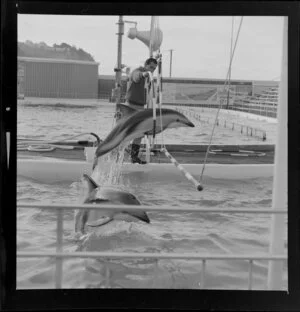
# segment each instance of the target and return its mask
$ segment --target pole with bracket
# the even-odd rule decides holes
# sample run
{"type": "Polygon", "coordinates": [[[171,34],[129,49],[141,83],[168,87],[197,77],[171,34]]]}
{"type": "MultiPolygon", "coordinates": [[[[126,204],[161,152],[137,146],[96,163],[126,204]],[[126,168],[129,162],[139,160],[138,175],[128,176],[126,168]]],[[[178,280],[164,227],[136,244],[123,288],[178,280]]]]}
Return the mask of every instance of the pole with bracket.
{"type": "MultiPolygon", "coordinates": [[[[288,17],[284,17],[283,38],[281,80],[279,92],[278,115],[277,140],[276,146],[274,170],[273,191],[272,206],[273,210],[286,209],[287,207],[287,142],[288,138],[287,131],[287,73],[287,43],[288,21],[288,17]]],[[[284,216],[273,214],[271,224],[271,237],[270,248],[269,250],[271,255],[282,254],[284,250],[285,222],[284,216]]],[[[281,290],[283,277],[283,261],[275,261],[273,260],[269,262],[268,273],[268,290],[281,290]]]]}
{"type": "MultiPolygon", "coordinates": [[[[151,90],[149,90],[149,99],[148,97],[149,102],[147,103],[147,107],[150,108],[150,102],[151,102],[153,110],[153,131],[155,131],[156,123],[156,115],[155,104],[153,101],[153,94],[151,94],[153,89],[153,85],[154,81],[153,80],[152,73],[149,73],[149,78],[148,78],[151,84],[151,90]]],[[[149,45],[149,57],[153,57],[153,36],[155,17],[151,16],[150,32],[149,45]]],[[[148,164],[150,161],[150,154],[151,156],[150,147],[151,145],[149,141],[149,136],[145,135],[144,139],[145,137],[146,146],[145,144],[146,150],[146,155],[145,153],[146,161],[148,164]]],[[[153,140],[152,145],[154,145],[154,142],[155,132],[153,132],[153,140]]]]}
{"type": "MultiPolygon", "coordinates": [[[[114,90],[116,98],[116,109],[121,102],[121,98],[122,78],[122,37],[124,33],[124,25],[123,16],[121,15],[119,16],[118,27],[118,34],[117,32],[118,38],[117,58],[117,65],[114,69],[115,73],[115,88],[114,90]]],[[[120,116],[117,115],[116,119],[119,119],[120,116]]]]}

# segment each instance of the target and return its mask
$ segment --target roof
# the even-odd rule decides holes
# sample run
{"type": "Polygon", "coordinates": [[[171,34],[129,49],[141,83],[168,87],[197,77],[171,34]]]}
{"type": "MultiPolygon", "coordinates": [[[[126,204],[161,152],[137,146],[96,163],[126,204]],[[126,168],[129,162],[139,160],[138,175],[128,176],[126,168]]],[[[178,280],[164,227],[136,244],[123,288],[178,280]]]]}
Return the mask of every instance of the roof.
{"type": "Polygon", "coordinates": [[[93,65],[97,65],[97,66],[101,63],[96,62],[86,61],[77,60],[63,59],[45,58],[26,57],[18,57],[18,61],[30,62],[43,63],[61,63],[74,64],[93,65]]]}

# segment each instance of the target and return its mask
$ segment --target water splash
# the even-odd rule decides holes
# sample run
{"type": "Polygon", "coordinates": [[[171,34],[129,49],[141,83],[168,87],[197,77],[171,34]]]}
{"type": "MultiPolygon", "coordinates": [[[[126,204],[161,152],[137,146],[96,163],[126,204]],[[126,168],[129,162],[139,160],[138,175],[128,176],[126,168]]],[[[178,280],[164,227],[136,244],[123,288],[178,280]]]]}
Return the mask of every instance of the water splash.
{"type": "Polygon", "coordinates": [[[95,179],[99,185],[104,186],[119,185],[121,181],[121,173],[124,160],[125,150],[128,144],[121,144],[120,146],[114,149],[109,153],[99,160],[98,159],[98,164],[95,169],[93,175],[95,179]]]}

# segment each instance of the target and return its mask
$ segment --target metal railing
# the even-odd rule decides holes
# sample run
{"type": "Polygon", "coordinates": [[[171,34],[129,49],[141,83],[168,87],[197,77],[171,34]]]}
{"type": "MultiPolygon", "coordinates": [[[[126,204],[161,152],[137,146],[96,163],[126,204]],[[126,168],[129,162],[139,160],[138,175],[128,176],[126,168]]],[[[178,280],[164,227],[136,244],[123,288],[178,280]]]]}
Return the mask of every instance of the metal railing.
{"type": "MultiPolygon", "coordinates": [[[[17,252],[17,257],[30,258],[45,257],[56,258],[55,281],[55,285],[58,289],[62,288],[63,280],[63,260],[67,258],[111,258],[122,259],[126,258],[135,259],[139,258],[164,259],[174,259],[201,260],[202,264],[202,268],[200,285],[200,289],[205,288],[205,274],[207,261],[220,260],[243,260],[248,261],[248,289],[251,290],[253,285],[253,271],[254,261],[262,260],[277,261],[287,261],[287,255],[281,255],[259,254],[254,255],[240,254],[218,254],[180,253],[161,253],[107,252],[63,252],[63,231],[64,211],[69,210],[81,209],[92,210],[100,210],[104,209],[119,210],[121,205],[87,205],[59,204],[27,204],[19,203],[16,208],[27,209],[37,209],[56,210],[57,217],[56,234],[57,245],[56,246],[56,252],[17,252]]],[[[252,209],[236,208],[202,208],[190,207],[154,206],[146,206],[126,205],[126,210],[161,211],[191,212],[208,213],[235,213],[284,214],[288,213],[286,209],[262,209],[256,208],[252,209]]],[[[282,275],[282,272],[277,273],[282,275]]]]}
{"type": "Polygon", "coordinates": [[[278,88],[272,87],[271,89],[265,90],[261,93],[253,96],[236,99],[233,104],[232,109],[246,112],[251,113],[258,115],[276,118],[277,116],[278,94],[278,88]]]}
{"type": "MultiPolygon", "coordinates": [[[[218,126],[222,126],[233,131],[237,131],[247,136],[256,137],[264,141],[267,139],[267,135],[266,131],[261,129],[249,126],[235,122],[229,121],[225,119],[221,120],[223,119],[218,118],[216,122],[217,127],[218,126]]],[[[202,118],[201,115],[191,109],[187,110],[182,109],[182,107],[179,108],[175,107],[176,110],[186,115],[188,115],[203,123],[210,123],[210,118],[202,118]]],[[[213,119],[211,123],[215,122],[213,121],[213,119]]]]}
{"type": "Polygon", "coordinates": [[[259,94],[252,95],[248,95],[248,93],[242,92],[231,91],[230,96],[229,105],[227,105],[227,94],[225,97],[219,90],[213,95],[206,100],[199,101],[185,100],[182,101],[178,100],[172,100],[170,96],[169,99],[165,99],[164,105],[170,105],[186,107],[195,107],[220,108],[229,110],[240,111],[262,116],[277,118],[278,92],[278,87],[272,87],[263,91],[259,94]]]}

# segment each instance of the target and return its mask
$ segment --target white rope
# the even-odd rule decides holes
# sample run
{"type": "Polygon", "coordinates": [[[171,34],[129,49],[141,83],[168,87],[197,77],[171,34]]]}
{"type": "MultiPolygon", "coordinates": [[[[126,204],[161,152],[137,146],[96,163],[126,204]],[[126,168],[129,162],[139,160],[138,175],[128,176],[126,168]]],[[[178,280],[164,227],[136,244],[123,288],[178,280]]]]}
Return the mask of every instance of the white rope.
{"type": "Polygon", "coordinates": [[[244,150],[239,150],[236,152],[228,152],[221,149],[215,149],[213,150],[209,150],[210,155],[211,154],[218,155],[225,155],[241,157],[259,157],[264,156],[267,154],[263,152],[250,151],[244,150]]]}
{"type": "Polygon", "coordinates": [[[52,151],[56,148],[55,147],[49,144],[38,145],[32,144],[34,145],[29,145],[27,148],[28,151],[47,152],[52,151]]]}
{"type": "MultiPolygon", "coordinates": [[[[159,71],[157,77],[158,89],[157,87],[159,104],[160,116],[160,123],[161,129],[163,129],[162,120],[162,86],[161,88],[162,80],[162,63],[161,65],[162,60],[162,56],[160,52],[159,50],[159,56],[158,60],[160,68],[160,73],[159,71]]],[[[162,131],[161,133],[161,148],[165,148],[164,137],[164,135],[162,131]]]]}
{"type": "MultiPolygon", "coordinates": [[[[160,122],[161,130],[163,129],[162,118],[162,90],[160,89],[161,85],[161,73],[157,73],[157,90],[156,99],[154,99],[155,92],[153,74],[150,72],[148,72],[151,85],[150,91],[148,87],[146,91],[150,92],[150,97],[148,92],[148,96],[152,104],[153,112],[153,137],[152,148],[154,148],[154,143],[156,127],[156,102],[158,99],[159,104],[160,114],[160,122]]],[[[201,184],[197,181],[194,178],[190,173],[185,170],[167,150],[164,143],[163,132],[164,131],[161,131],[162,137],[162,145],[161,149],[165,154],[167,158],[169,158],[172,163],[177,167],[179,171],[181,171],[186,178],[193,183],[198,191],[201,191],[203,188],[201,184]]],[[[158,61],[161,62],[161,55],[159,50],[158,54],[159,58],[158,61]]],[[[153,29],[151,27],[151,41],[152,39],[153,33],[153,29]]],[[[150,43],[150,53],[152,52],[151,48],[152,46],[150,43]]],[[[148,147],[146,145],[146,151],[148,147]]]]}
{"type": "MultiPolygon", "coordinates": [[[[231,72],[231,68],[230,68],[228,76],[229,76],[227,81],[228,83],[227,100],[227,107],[228,109],[230,94],[230,86],[231,72]]],[[[233,37],[234,21],[234,15],[232,18],[231,38],[230,54],[230,58],[231,60],[232,52],[233,37]]],[[[226,81],[225,82],[226,84],[226,81]]]]}
{"type": "MultiPolygon", "coordinates": [[[[183,166],[179,164],[175,158],[168,152],[165,146],[163,138],[163,131],[161,132],[162,136],[162,144],[161,151],[164,152],[166,157],[170,159],[170,160],[177,168],[188,180],[192,182],[198,191],[204,190],[202,186],[183,166]]],[[[159,100],[160,118],[160,123],[161,129],[163,129],[162,122],[162,113],[161,109],[162,105],[162,93],[160,89],[160,75],[158,72],[157,81],[158,86],[157,89],[157,99],[159,100]]],[[[153,76],[151,72],[149,72],[149,76],[151,84],[151,89],[152,90],[154,94],[154,85],[153,76]]],[[[153,112],[156,111],[155,99],[154,101],[152,96],[150,96],[153,106],[153,112]]],[[[153,113],[153,117],[154,125],[156,125],[156,112],[155,114],[153,113]]],[[[154,146],[154,139],[153,141],[153,148],[154,146]]],[[[153,140],[154,138],[156,136],[153,136],[153,140]]],[[[154,131],[155,134],[155,128],[153,131],[154,131]]]]}
{"type": "MultiPolygon", "coordinates": [[[[151,84],[151,89],[147,88],[147,97],[149,98],[149,102],[151,102],[153,110],[153,125],[155,125],[155,129],[153,126],[153,135],[152,148],[154,148],[155,142],[155,132],[157,121],[156,110],[157,106],[155,101],[158,99],[158,105],[160,116],[159,115],[160,123],[160,127],[161,131],[163,129],[162,116],[162,91],[160,86],[161,84],[161,76],[159,72],[157,75],[157,90],[156,99],[154,98],[155,94],[154,79],[153,75],[150,71],[148,72],[149,76],[149,80],[151,84]]],[[[161,132],[161,136],[162,142],[161,147],[165,147],[164,141],[164,137],[163,132],[161,132]]],[[[161,55],[159,50],[159,60],[157,61],[161,61],[161,55]]]]}
{"type": "Polygon", "coordinates": [[[156,131],[156,103],[154,98],[155,92],[154,85],[154,81],[152,72],[149,71],[148,74],[149,74],[149,78],[151,85],[150,95],[150,99],[152,103],[153,113],[153,135],[152,148],[154,148],[154,142],[156,131]],[[152,95],[151,93],[152,91],[152,95]]]}
{"type": "MultiPolygon", "coordinates": [[[[161,92],[158,91],[155,98],[155,91],[153,74],[151,72],[147,72],[149,73],[149,79],[151,84],[151,88],[147,87],[147,95],[150,100],[149,101],[147,106],[149,107],[149,102],[151,102],[153,110],[153,133],[152,148],[154,148],[156,136],[156,128],[157,120],[156,111],[157,105],[155,104],[159,104],[160,114],[160,120],[161,130],[163,129],[162,126],[162,110],[161,112],[162,97],[161,92]],[[156,98],[159,95],[160,99],[159,103],[157,103],[156,98]]],[[[159,26],[159,17],[157,16],[152,16],[151,18],[150,35],[150,45],[149,47],[150,57],[153,57],[153,45],[154,41],[158,34],[159,26]]],[[[157,78],[157,82],[160,87],[160,76],[158,72],[157,78]]],[[[158,54],[161,60],[161,57],[160,51],[158,48],[158,54]]],[[[149,136],[145,136],[146,142],[149,136]]],[[[162,137],[163,139],[163,134],[162,137]]]]}
{"type": "MultiPolygon", "coordinates": [[[[214,132],[217,122],[219,113],[221,108],[221,103],[220,101],[219,106],[216,115],[215,120],[211,134],[204,161],[201,174],[200,177],[200,182],[202,182],[205,168],[209,151],[211,145],[214,132]]],[[[224,92],[225,88],[231,69],[233,59],[237,43],[241,27],[243,19],[243,17],[241,17],[241,19],[237,35],[236,37],[234,46],[231,57],[230,58],[230,62],[225,81],[223,90],[224,92]]]]}

